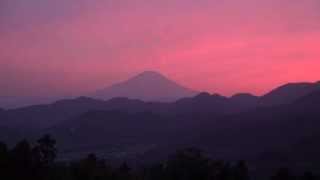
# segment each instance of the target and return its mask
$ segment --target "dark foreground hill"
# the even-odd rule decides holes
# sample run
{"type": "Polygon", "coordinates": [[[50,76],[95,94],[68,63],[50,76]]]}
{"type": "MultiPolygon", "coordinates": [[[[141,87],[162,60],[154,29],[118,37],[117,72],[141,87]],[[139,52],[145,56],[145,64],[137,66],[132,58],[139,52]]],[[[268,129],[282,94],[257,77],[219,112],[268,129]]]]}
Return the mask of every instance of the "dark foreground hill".
{"type": "Polygon", "coordinates": [[[285,104],[291,103],[298,99],[303,97],[315,91],[316,91],[320,90],[320,82],[316,82],[314,83],[289,83],[279,87],[273,90],[260,98],[260,104],[270,106],[274,105],[285,104]]]}
{"type": "MultiPolygon", "coordinates": [[[[297,100],[320,89],[319,83],[291,83],[275,89],[263,96],[258,97],[248,94],[237,94],[229,98],[215,94],[211,95],[207,93],[201,93],[192,97],[185,97],[180,99],[175,102],[168,103],[154,102],[147,102],[139,100],[134,100],[127,98],[115,98],[106,101],[102,100],[84,97],[73,99],[61,100],[51,104],[37,105],[14,109],[6,110],[0,110],[0,126],[16,128],[32,129],[47,128],[92,110],[118,110],[128,112],[141,112],[148,111],[163,114],[180,114],[197,115],[201,114],[205,115],[210,114],[221,115],[246,111],[259,107],[272,106],[292,103],[297,100]]],[[[161,79],[159,75],[154,75],[161,79]]]]}
{"type": "MultiPolygon", "coordinates": [[[[222,116],[216,116],[212,115],[204,116],[186,116],[182,115],[170,116],[164,116],[152,113],[126,113],[114,111],[95,111],[84,114],[49,130],[56,136],[66,149],[72,149],[85,152],[97,150],[100,154],[102,149],[112,149],[110,153],[115,151],[123,155],[131,158],[138,155],[143,159],[152,158],[152,151],[154,154],[168,153],[173,151],[178,148],[192,146],[199,147],[213,154],[218,158],[227,159],[244,159],[253,161],[257,163],[264,161],[277,162],[285,165],[296,166],[304,165],[307,166],[311,163],[316,163],[320,161],[320,156],[318,152],[320,145],[317,140],[320,135],[319,131],[320,127],[320,123],[319,119],[320,115],[320,102],[315,103],[315,94],[312,98],[304,97],[302,102],[299,100],[292,104],[273,107],[258,108],[250,111],[234,114],[222,116]]],[[[107,152],[103,155],[109,156],[107,152]]]]}
{"type": "Polygon", "coordinates": [[[115,98],[106,101],[85,97],[81,97],[73,99],[61,100],[51,104],[35,105],[16,109],[4,110],[0,111],[0,125],[14,128],[35,129],[43,129],[51,127],[90,111],[102,110],[107,111],[112,111],[114,110],[126,112],[153,112],[159,114],[169,115],[186,114],[190,115],[209,114],[213,114],[217,115],[228,114],[235,112],[239,112],[253,108],[256,105],[255,102],[240,101],[233,98],[229,98],[218,95],[217,94],[211,95],[207,93],[202,93],[196,96],[188,98],[184,98],[172,103],[156,102],[147,102],[125,98],[115,98]]]}
{"type": "Polygon", "coordinates": [[[202,93],[190,98],[184,98],[172,103],[145,102],[138,100],[132,100],[125,98],[116,98],[106,101],[82,97],[77,99],[63,100],[52,104],[33,106],[0,112],[1,122],[1,128],[5,129],[7,133],[0,133],[2,139],[10,141],[8,134],[23,138],[28,137],[34,138],[46,133],[52,134],[58,141],[58,146],[60,150],[59,159],[75,159],[92,152],[97,153],[99,156],[118,159],[128,159],[139,162],[153,161],[165,157],[177,149],[193,146],[203,149],[218,159],[235,160],[243,159],[248,160],[258,167],[267,168],[268,164],[277,164],[294,168],[303,166],[312,169],[319,167],[320,157],[319,153],[320,145],[318,141],[320,129],[320,92],[316,89],[306,94],[299,94],[289,101],[283,101],[276,105],[261,105],[261,101],[270,95],[258,97],[247,94],[239,94],[229,98],[214,94],[202,93]]]}

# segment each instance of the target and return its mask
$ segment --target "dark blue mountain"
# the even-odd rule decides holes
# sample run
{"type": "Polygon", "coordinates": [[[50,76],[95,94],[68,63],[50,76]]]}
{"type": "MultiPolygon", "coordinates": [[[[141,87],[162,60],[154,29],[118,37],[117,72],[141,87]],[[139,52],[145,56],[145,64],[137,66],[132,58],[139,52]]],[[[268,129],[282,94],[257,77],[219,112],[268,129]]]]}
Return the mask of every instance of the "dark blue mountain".
{"type": "Polygon", "coordinates": [[[290,83],[279,87],[273,90],[260,98],[260,104],[263,105],[268,106],[284,104],[288,104],[293,102],[300,98],[305,96],[315,91],[320,90],[320,82],[315,82],[317,83],[290,83]]]}

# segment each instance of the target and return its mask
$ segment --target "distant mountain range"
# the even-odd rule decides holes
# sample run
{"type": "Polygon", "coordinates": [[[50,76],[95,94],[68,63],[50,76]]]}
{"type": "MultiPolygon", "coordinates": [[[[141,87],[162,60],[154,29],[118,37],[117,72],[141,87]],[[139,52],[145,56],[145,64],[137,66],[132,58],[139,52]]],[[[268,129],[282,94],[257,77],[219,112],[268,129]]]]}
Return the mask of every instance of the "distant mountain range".
{"type": "Polygon", "coordinates": [[[228,97],[204,92],[191,96],[194,91],[181,87],[155,72],[145,72],[125,82],[98,92],[101,96],[106,95],[106,99],[117,95],[116,89],[121,90],[122,95],[107,100],[103,100],[86,97],[60,100],[50,104],[37,105],[7,110],[0,110],[0,140],[11,141],[28,137],[33,139],[45,133],[50,133],[57,139],[61,158],[71,159],[80,157],[84,154],[94,152],[101,156],[112,158],[126,158],[144,161],[153,160],[164,156],[177,149],[189,146],[199,147],[209,152],[217,159],[244,159],[249,160],[258,165],[263,162],[274,164],[275,160],[279,164],[292,167],[301,166],[312,168],[317,167],[309,163],[320,162],[320,145],[317,141],[320,137],[320,110],[320,83],[292,83],[281,86],[260,97],[244,93],[228,97]],[[180,98],[172,102],[157,102],[151,97],[165,98],[178,98],[178,92],[185,92],[180,98]],[[135,89],[135,93],[131,93],[129,98],[125,87],[135,89]],[[162,92],[158,89],[172,89],[162,92]],[[153,92],[143,94],[148,89],[153,92]],[[138,100],[141,98],[148,101],[138,100]]]}
{"type": "Polygon", "coordinates": [[[121,158],[136,158],[141,161],[152,160],[162,153],[164,157],[176,149],[192,146],[198,147],[207,151],[214,157],[220,159],[245,159],[257,164],[280,162],[287,167],[304,167],[313,168],[317,166],[310,166],[310,162],[315,163],[320,160],[318,138],[320,138],[320,110],[320,91],[316,91],[311,94],[302,97],[289,104],[260,107],[251,107],[247,106],[246,110],[236,112],[227,108],[235,108],[226,102],[228,99],[215,95],[201,94],[193,98],[182,100],[172,104],[149,104],[137,111],[130,111],[122,109],[106,110],[93,110],[72,118],[42,131],[54,135],[58,140],[67,157],[77,158],[77,153],[84,153],[95,152],[110,159],[117,153],[122,154],[121,158]]]}
{"type": "MultiPolygon", "coordinates": [[[[193,97],[201,93],[196,91],[182,86],[159,73],[154,71],[145,71],[123,82],[115,84],[103,89],[98,90],[86,96],[94,99],[107,100],[115,98],[125,98],[139,100],[147,102],[174,102],[181,99],[193,97]]],[[[279,87],[260,97],[255,96],[248,93],[241,93],[233,95],[230,99],[235,103],[237,102],[241,104],[246,102],[247,105],[253,105],[257,103],[263,106],[269,106],[290,103],[301,97],[314,91],[320,89],[320,82],[310,83],[303,82],[301,83],[290,83],[279,87]]],[[[0,97],[0,108],[9,109],[24,107],[41,104],[48,104],[63,98],[55,97],[0,97]]]]}
{"type": "Polygon", "coordinates": [[[315,91],[320,90],[320,80],[319,82],[313,83],[305,83],[307,82],[301,83],[290,83],[279,87],[273,90],[262,97],[261,98],[261,103],[265,105],[271,105],[284,104],[291,103],[300,98],[315,91]]]}
{"type": "Polygon", "coordinates": [[[181,98],[186,97],[190,97],[196,95],[198,92],[182,86],[171,80],[161,74],[157,72],[151,71],[146,71],[131,78],[126,81],[119,83],[98,91],[94,93],[93,97],[96,98],[103,99],[107,100],[116,97],[126,97],[132,99],[137,99],[145,101],[174,101],[181,98]]]}
{"type": "MultiPolygon", "coordinates": [[[[47,128],[83,113],[94,110],[104,110],[109,111],[117,110],[129,112],[144,112],[148,111],[156,113],[179,114],[229,114],[246,111],[260,107],[275,106],[292,103],[304,97],[320,90],[320,83],[291,83],[277,88],[263,96],[259,97],[248,94],[237,94],[231,97],[225,97],[218,94],[200,93],[192,97],[185,97],[195,92],[181,87],[173,83],[157,73],[151,72],[145,72],[130,80],[125,83],[118,86],[112,86],[112,89],[128,86],[144,89],[142,84],[135,86],[133,82],[143,83],[143,79],[150,79],[162,81],[166,87],[174,87],[170,89],[176,89],[175,93],[179,92],[185,92],[182,97],[174,102],[146,102],[141,100],[124,97],[116,97],[109,100],[103,100],[86,97],[82,97],[71,99],[60,100],[50,104],[28,106],[21,108],[5,110],[0,109],[0,126],[21,127],[36,128],[47,128]],[[171,86],[166,85],[168,81],[171,86]]],[[[176,95],[172,96],[165,93],[154,92],[146,95],[150,98],[157,93],[161,97],[179,97],[176,95]]]]}
{"type": "MultiPolygon", "coordinates": [[[[91,97],[96,99],[109,100],[116,97],[123,97],[145,101],[170,102],[176,101],[181,98],[194,96],[200,92],[198,92],[182,86],[159,73],[154,71],[145,71],[127,80],[96,91],[85,96],[91,97]]],[[[11,109],[40,104],[48,104],[63,98],[61,97],[47,97],[27,96],[23,97],[17,96],[0,96],[0,107],[8,109],[11,109]]],[[[71,98],[69,97],[62,97],[65,98],[71,98]]]]}
{"type": "Polygon", "coordinates": [[[60,99],[65,98],[66,97],[52,97],[34,96],[0,96],[0,107],[3,108],[7,109],[11,109],[29,106],[39,104],[47,104],[52,103],[60,99]]]}

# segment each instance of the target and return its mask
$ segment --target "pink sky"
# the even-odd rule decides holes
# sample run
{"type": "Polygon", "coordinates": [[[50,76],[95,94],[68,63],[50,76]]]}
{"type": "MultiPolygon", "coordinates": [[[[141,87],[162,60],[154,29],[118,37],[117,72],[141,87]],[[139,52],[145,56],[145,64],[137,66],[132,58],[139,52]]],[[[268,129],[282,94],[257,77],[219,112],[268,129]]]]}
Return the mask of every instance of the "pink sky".
{"type": "Polygon", "coordinates": [[[96,0],[5,0],[0,2],[0,45],[0,96],[59,95],[78,95],[102,88],[146,70],[156,70],[181,84],[196,90],[212,92],[228,95],[238,92],[249,92],[260,95],[277,86],[288,82],[320,80],[320,2],[316,0],[213,0],[108,0],[104,1],[96,0]]]}

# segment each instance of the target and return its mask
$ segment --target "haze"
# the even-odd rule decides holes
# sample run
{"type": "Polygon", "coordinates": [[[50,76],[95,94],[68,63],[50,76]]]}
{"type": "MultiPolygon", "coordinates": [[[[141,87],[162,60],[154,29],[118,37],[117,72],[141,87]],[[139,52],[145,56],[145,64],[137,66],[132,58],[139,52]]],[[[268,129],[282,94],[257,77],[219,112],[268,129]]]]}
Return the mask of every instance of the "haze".
{"type": "Polygon", "coordinates": [[[299,81],[316,81],[320,79],[320,2],[316,0],[216,0],[134,0],[27,0],[0,0],[0,96],[68,95],[78,95],[94,91],[125,79],[146,70],[159,71],[179,83],[195,90],[213,92],[229,95],[238,92],[249,92],[260,95],[280,84],[299,81]]]}

